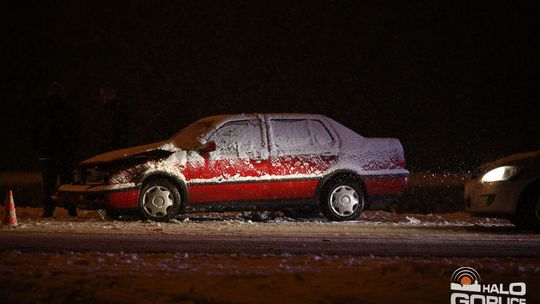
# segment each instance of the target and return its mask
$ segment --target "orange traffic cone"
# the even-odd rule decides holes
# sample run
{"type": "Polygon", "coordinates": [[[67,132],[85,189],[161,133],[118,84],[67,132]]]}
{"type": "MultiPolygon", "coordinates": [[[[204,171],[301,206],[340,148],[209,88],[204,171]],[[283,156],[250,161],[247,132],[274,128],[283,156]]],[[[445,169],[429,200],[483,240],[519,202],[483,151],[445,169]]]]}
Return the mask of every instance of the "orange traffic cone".
{"type": "Polygon", "coordinates": [[[17,220],[15,206],[12,192],[13,191],[9,190],[6,196],[5,207],[5,215],[3,225],[16,226],[18,225],[17,220]]]}

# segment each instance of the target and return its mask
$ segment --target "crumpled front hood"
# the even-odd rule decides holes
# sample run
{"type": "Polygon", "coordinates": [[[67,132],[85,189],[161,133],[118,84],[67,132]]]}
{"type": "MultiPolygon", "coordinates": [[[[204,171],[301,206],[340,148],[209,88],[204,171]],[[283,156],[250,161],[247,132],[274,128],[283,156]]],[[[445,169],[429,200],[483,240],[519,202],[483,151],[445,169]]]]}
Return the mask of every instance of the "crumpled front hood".
{"type": "Polygon", "coordinates": [[[166,140],[158,142],[129,148],[117,150],[112,151],[97,155],[91,158],[85,160],[80,163],[83,165],[105,163],[121,159],[147,154],[147,153],[160,150],[165,152],[169,152],[173,153],[179,150],[170,140],[166,140]]]}

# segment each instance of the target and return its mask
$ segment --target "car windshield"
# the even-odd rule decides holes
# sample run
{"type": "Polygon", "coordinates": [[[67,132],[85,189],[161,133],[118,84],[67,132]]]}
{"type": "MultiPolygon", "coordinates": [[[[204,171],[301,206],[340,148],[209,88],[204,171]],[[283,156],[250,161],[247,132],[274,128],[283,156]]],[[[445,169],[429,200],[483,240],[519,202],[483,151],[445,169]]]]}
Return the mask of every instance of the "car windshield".
{"type": "Polygon", "coordinates": [[[214,123],[216,119],[208,118],[204,118],[189,125],[172,136],[171,139],[175,144],[178,147],[182,149],[187,149],[191,148],[195,146],[199,143],[198,140],[214,123]]]}

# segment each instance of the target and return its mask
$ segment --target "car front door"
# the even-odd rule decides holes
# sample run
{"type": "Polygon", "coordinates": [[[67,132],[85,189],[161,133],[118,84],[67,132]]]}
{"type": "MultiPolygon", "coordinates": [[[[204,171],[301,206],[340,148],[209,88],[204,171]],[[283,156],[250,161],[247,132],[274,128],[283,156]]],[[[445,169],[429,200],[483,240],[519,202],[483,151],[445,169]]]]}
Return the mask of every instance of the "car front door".
{"type": "Polygon", "coordinates": [[[260,180],[268,175],[268,148],[265,130],[259,118],[254,118],[227,122],[218,128],[208,137],[208,141],[214,141],[217,149],[204,156],[204,170],[199,170],[200,174],[189,186],[190,198],[191,203],[227,202],[234,201],[255,201],[268,199],[268,186],[260,180]]]}

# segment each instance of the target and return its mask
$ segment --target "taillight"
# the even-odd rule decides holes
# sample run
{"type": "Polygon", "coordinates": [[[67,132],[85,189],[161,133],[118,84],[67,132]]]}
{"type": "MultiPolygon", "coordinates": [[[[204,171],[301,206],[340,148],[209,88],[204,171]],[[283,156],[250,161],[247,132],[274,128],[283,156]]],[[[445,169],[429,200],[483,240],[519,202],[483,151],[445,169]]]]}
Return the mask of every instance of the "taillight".
{"type": "Polygon", "coordinates": [[[396,163],[399,167],[404,168],[406,167],[406,162],[404,157],[399,157],[397,163],[396,163]]]}

